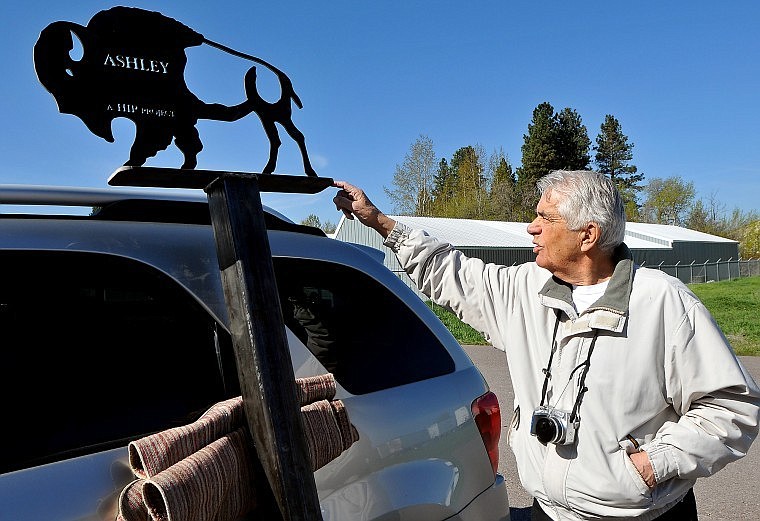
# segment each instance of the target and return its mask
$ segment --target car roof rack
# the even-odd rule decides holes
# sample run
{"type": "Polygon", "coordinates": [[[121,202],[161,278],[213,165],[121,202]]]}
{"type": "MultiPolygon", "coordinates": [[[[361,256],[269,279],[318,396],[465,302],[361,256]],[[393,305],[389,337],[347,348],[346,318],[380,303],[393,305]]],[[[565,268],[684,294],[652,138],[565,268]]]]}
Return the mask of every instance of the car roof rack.
{"type": "MultiPolygon", "coordinates": [[[[177,189],[156,189],[123,187],[115,188],[100,188],[32,185],[0,185],[0,205],[36,206],[88,207],[93,210],[86,218],[100,220],[155,222],[211,225],[206,194],[197,190],[177,189]]],[[[272,208],[264,206],[265,223],[268,230],[289,231],[313,235],[326,236],[320,228],[297,224],[272,208]]]]}

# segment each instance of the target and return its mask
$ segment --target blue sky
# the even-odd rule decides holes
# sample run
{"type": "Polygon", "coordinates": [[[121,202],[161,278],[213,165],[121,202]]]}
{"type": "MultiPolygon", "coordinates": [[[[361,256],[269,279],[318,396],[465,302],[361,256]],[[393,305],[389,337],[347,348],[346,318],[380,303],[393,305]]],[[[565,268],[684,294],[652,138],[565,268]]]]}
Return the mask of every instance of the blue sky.
{"type": "MultiPolygon", "coordinates": [[[[58,112],[54,99],[36,79],[31,52],[41,30],[52,21],[65,20],[85,25],[94,14],[115,5],[142,7],[172,17],[215,41],[273,63],[289,75],[305,107],[294,111],[293,120],[304,134],[312,162],[320,176],[346,180],[363,187],[381,209],[394,210],[383,192],[411,145],[422,133],[432,139],[437,156],[449,158],[459,146],[480,145],[489,153],[501,147],[515,167],[520,165],[522,140],[535,107],[546,100],[558,111],[567,106],[579,112],[593,142],[606,113],[614,115],[635,147],[633,162],[647,178],[678,176],[695,184],[700,198],[714,197],[728,209],[757,210],[760,190],[760,39],[757,35],[760,4],[753,1],[599,2],[583,1],[347,1],[166,1],[117,3],[81,0],[76,2],[30,1],[2,3],[0,34],[2,141],[1,183],[105,187],[110,174],[126,161],[135,131],[130,120],[114,120],[115,143],[108,143],[89,132],[78,118],[58,112]]],[[[198,126],[204,146],[197,168],[258,172],[266,164],[268,143],[256,116],[233,123],[201,121],[198,126]]],[[[205,46],[188,49],[187,84],[203,101],[233,104],[243,100],[242,78],[250,63],[205,46]]],[[[298,221],[312,213],[337,223],[331,189],[315,195],[264,194],[264,202],[298,221]]],[[[303,172],[296,145],[281,131],[283,142],[277,172],[298,175],[303,172]]],[[[173,144],[145,164],[178,168],[183,160],[173,144]]],[[[276,97],[275,81],[260,74],[260,88],[269,99],[276,97]]]]}

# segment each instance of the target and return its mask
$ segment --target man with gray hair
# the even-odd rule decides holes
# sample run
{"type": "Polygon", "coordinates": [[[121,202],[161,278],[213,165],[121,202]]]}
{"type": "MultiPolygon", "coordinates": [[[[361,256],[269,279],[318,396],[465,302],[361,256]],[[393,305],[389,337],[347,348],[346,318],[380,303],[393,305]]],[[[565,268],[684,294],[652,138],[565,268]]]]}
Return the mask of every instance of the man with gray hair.
{"type": "Polygon", "coordinates": [[[760,391],[737,357],[707,309],[681,281],[662,272],[636,266],[624,240],[625,212],[619,193],[609,178],[592,171],[554,171],[537,182],[541,197],[527,232],[532,235],[536,261],[506,268],[469,257],[419,230],[412,230],[381,212],[360,189],[340,180],[334,201],[338,209],[379,232],[421,291],[485,335],[492,346],[505,351],[514,387],[515,408],[508,435],[522,484],[534,497],[532,520],[588,519],[697,520],[697,510],[692,488],[697,478],[708,476],[745,455],[757,435],[760,418],[760,391]]]}

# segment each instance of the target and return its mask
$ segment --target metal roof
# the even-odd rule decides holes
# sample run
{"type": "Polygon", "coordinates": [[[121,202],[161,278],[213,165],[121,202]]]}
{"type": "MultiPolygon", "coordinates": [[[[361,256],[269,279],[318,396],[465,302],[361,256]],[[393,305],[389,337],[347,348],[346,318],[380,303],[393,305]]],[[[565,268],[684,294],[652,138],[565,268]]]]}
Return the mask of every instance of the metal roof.
{"type": "MultiPolygon", "coordinates": [[[[423,229],[432,235],[457,247],[508,248],[532,248],[532,238],[527,232],[528,223],[493,221],[447,218],[404,216],[390,216],[395,220],[413,228],[423,229]]],[[[626,224],[626,232],[625,243],[632,249],[671,249],[674,242],[702,242],[733,243],[737,241],[675,226],[632,222],[626,224]]]]}
{"type": "Polygon", "coordinates": [[[412,228],[422,229],[441,240],[459,247],[499,247],[532,248],[532,237],[526,232],[527,224],[522,223],[446,218],[402,216],[391,216],[391,218],[412,228]]]}
{"type": "MultiPolygon", "coordinates": [[[[714,235],[673,225],[668,225],[632,222],[626,224],[626,236],[632,235],[655,242],[664,241],[670,246],[675,242],[707,242],[730,243],[736,243],[737,241],[714,235]]],[[[628,242],[628,236],[625,241],[628,242]]]]}

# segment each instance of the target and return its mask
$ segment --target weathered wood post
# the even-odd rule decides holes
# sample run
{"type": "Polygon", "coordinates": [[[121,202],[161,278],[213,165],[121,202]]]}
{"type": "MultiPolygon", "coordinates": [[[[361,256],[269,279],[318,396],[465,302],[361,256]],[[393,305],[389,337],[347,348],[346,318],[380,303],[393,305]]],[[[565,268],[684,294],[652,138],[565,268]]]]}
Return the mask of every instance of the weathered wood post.
{"type": "Polygon", "coordinates": [[[280,304],[260,195],[261,184],[268,191],[314,193],[332,185],[332,179],[201,171],[178,174],[178,170],[150,167],[123,167],[110,178],[109,184],[118,185],[196,188],[203,186],[207,195],[235,353],[246,418],[255,447],[283,520],[288,521],[322,519],[307,442],[301,420],[294,375],[280,304]]]}
{"type": "Polygon", "coordinates": [[[295,378],[285,332],[257,180],[255,176],[233,176],[223,175],[206,188],[215,238],[247,421],[262,464],[284,520],[316,520],[322,518],[307,444],[300,416],[300,407],[295,388],[295,378]]]}

